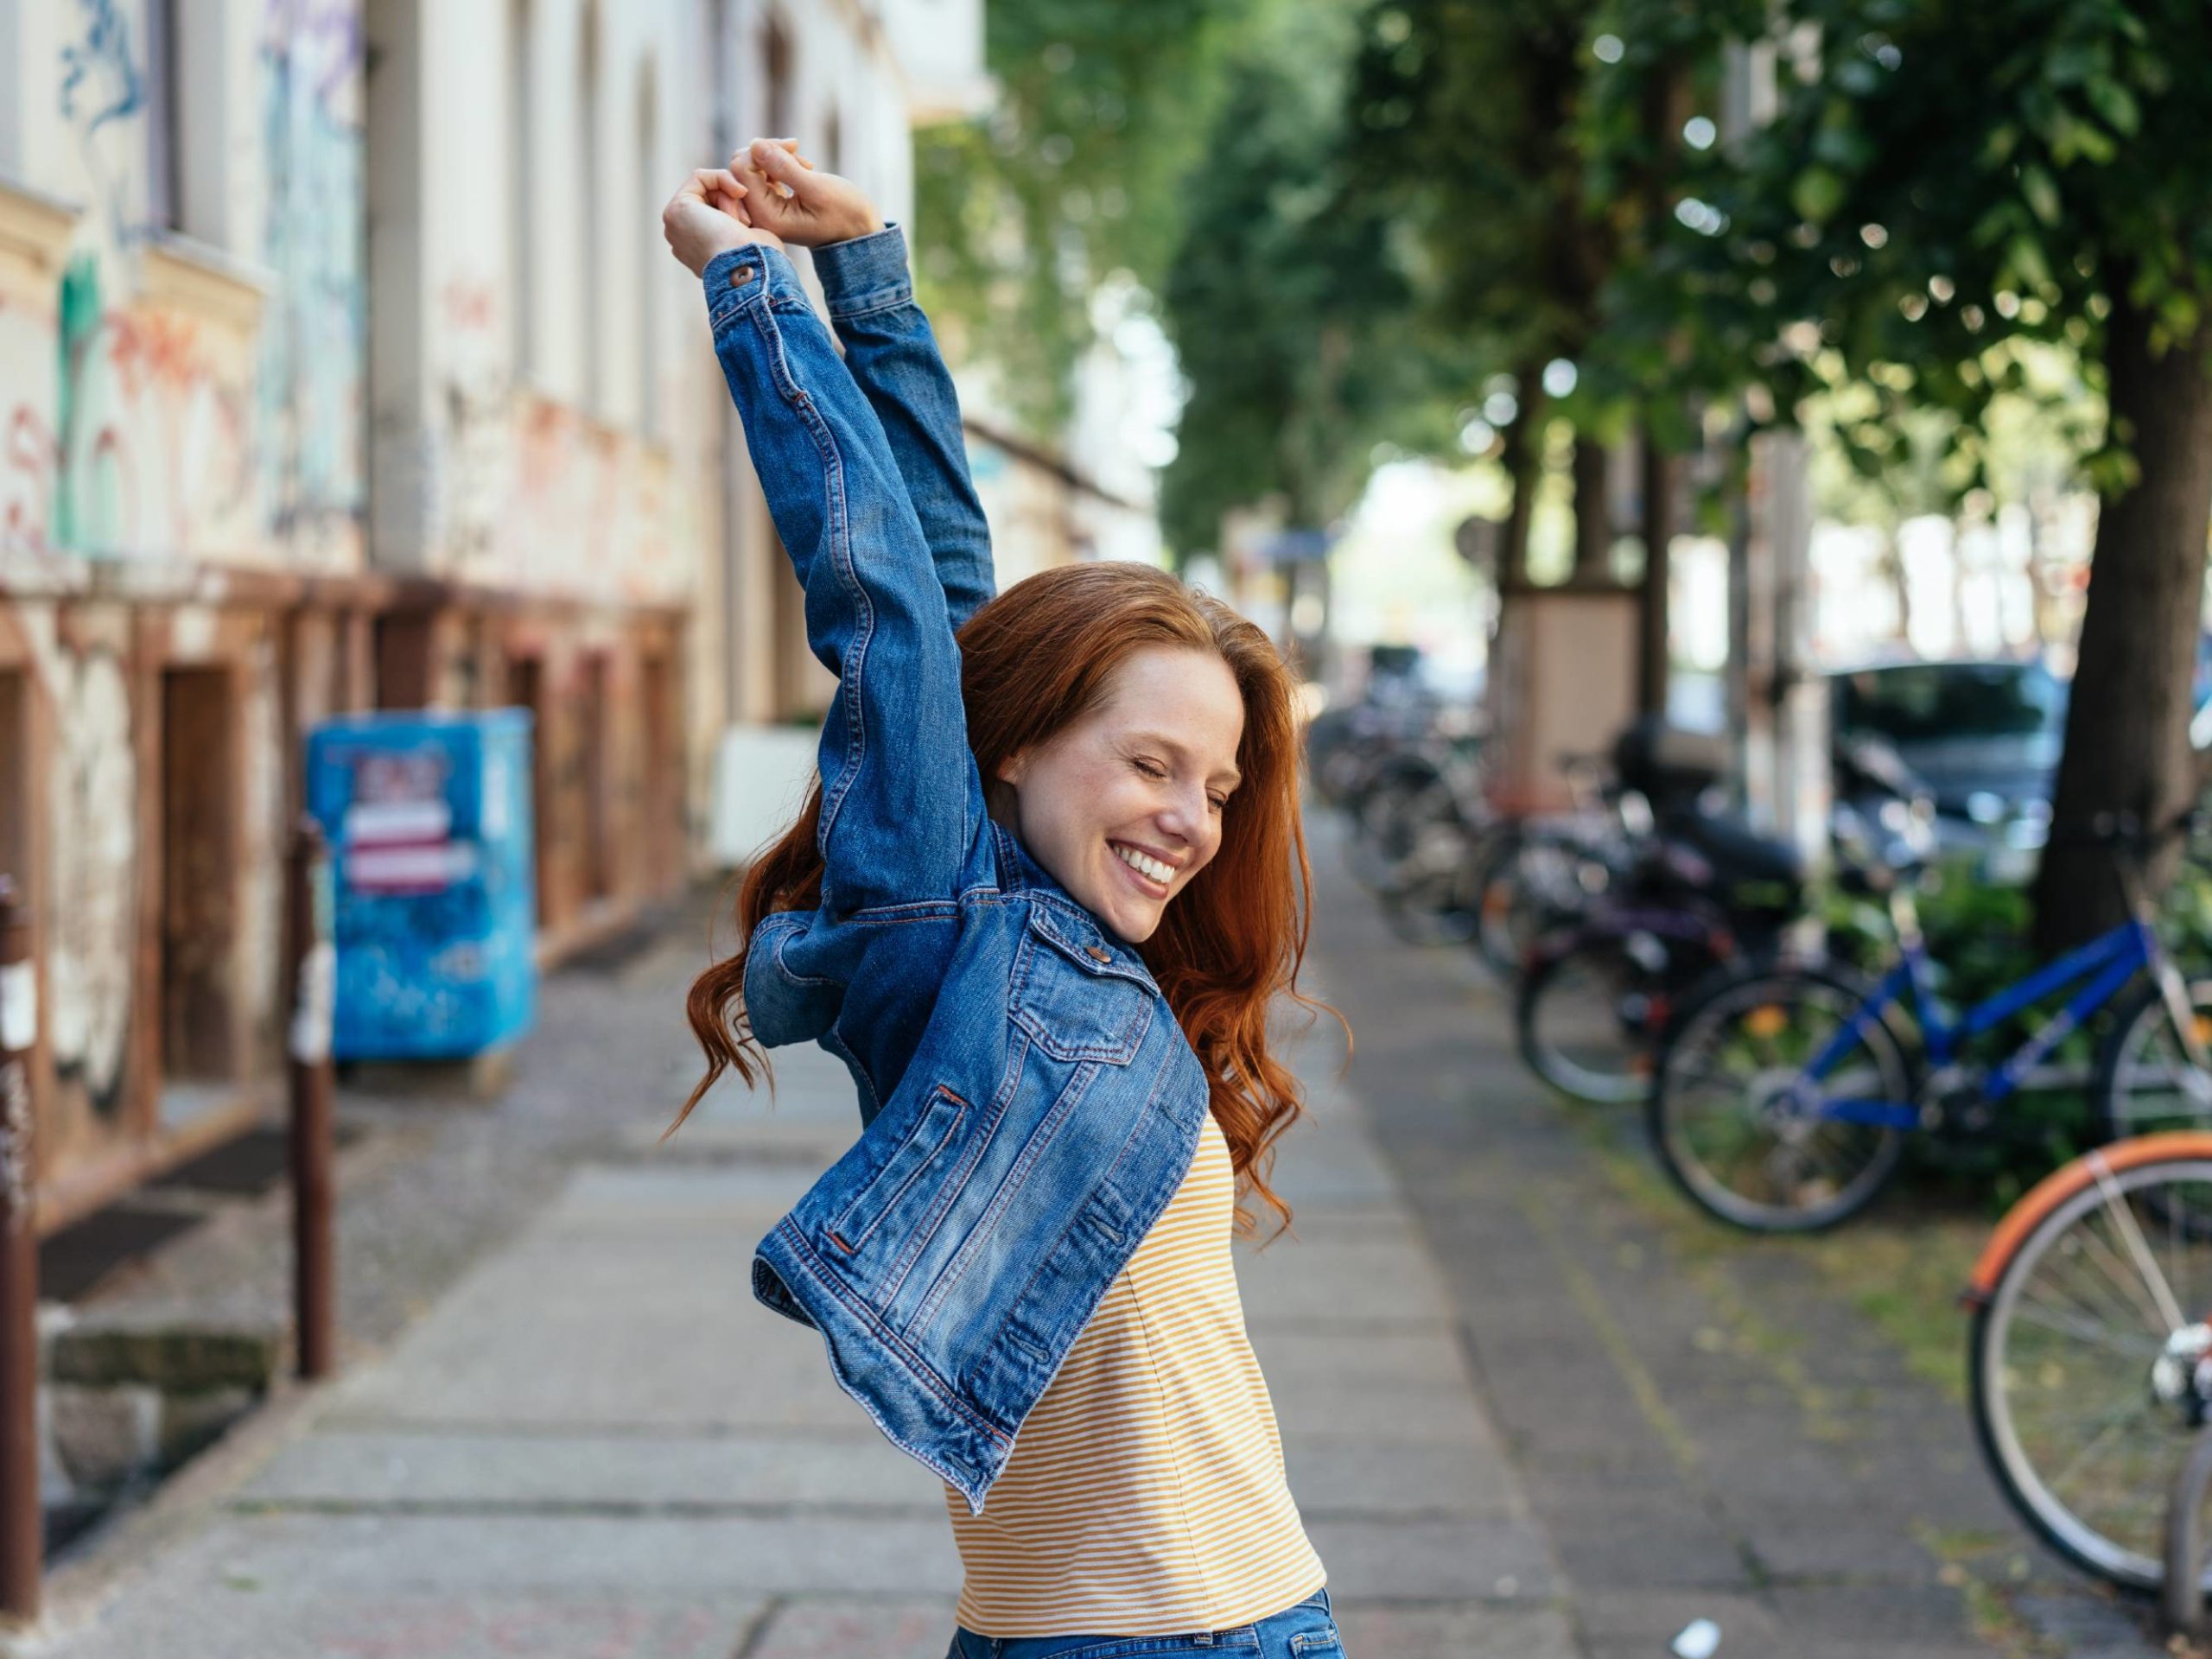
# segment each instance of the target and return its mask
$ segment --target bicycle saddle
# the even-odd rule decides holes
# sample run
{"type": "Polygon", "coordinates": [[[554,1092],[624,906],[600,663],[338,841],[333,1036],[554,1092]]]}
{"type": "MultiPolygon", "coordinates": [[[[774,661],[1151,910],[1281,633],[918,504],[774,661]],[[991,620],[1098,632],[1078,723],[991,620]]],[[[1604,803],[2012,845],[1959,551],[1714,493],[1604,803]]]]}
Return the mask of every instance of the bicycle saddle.
{"type": "Polygon", "coordinates": [[[1806,874],[1804,857],[1794,843],[1758,834],[1738,817],[1699,811],[1669,814],[1663,829],[1669,836],[1684,843],[1715,867],[1725,880],[1732,882],[1774,882],[1794,887],[1802,885],[1806,874]]]}

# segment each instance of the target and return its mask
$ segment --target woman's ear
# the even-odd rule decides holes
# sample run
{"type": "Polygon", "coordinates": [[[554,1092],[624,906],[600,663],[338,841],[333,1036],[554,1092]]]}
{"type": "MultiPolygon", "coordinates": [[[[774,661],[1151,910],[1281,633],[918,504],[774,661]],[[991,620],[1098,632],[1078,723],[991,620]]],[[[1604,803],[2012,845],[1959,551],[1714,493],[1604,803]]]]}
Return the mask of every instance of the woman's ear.
{"type": "Polygon", "coordinates": [[[1023,753],[1005,758],[997,764],[993,775],[983,779],[987,814],[993,821],[1019,834],[1019,783],[1027,768],[1027,754],[1023,753]]]}

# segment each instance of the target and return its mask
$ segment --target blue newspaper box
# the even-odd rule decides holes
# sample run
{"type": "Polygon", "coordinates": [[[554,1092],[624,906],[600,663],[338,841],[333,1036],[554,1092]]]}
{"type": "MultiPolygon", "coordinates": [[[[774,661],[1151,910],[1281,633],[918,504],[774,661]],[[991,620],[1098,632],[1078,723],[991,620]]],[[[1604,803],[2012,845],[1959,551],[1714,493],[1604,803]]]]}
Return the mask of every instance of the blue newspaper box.
{"type": "Polygon", "coordinates": [[[335,899],[336,989],[333,1050],[339,1059],[462,1058],[512,1040],[531,1027],[535,1003],[535,909],[530,714],[521,708],[453,713],[412,711],[339,717],[315,727],[308,741],[306,798],[331,848],[335,899]]]}

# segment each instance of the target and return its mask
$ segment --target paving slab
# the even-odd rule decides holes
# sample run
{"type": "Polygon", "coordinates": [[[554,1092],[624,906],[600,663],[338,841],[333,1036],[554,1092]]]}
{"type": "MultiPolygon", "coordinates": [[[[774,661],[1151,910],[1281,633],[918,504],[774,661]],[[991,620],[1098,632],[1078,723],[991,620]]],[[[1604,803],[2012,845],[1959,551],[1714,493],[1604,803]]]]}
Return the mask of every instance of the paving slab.
{"type": "Polygon", "coordinates": [[[283,1450],[239,1490],[238,1503],[301,1509],[482,1507],[779,1512],[797,1507],[852,1511],[943,1513],[942,1484],[868,1427],[705,1436],[564,1429],[556,1433],[473,1433],[349,1428],[339,1422],[283,1450]]]}
{"type": "Polygon", "coordinates": [[[1510,1512],[1440,1522],[1397,1519],[1378,1522],[1306,1515],[1308,1535],[1328,1571],[1332,1599],[1350,1605],[1444,1600],[1478,1594],[1488,1599],[1548,1600],[1566,1592],[1557,1561],[1548,1541],[1522,1513],[1510,1512]]]}
{"type": "Polygon", "coordinates": [[[919,1601],[798,1600],[776,1603],[741,1649],[743,1659],[944,1659],[954,1622],[954,1599],[943,1598],[919,1601]]]}
{"type": "Polygon", "coordinates": [[[1350,1601],[1338,1605],[1338,1621],[1349,1654],[1376,1659],[1578,1659],[1579,1652],[1567,1614],[1557,1607],[1518,1608],[1496,1605],[1413,1608],[1350,1601]]]}
{"type": "MultiPolygon", "coordinates": [[[[87,1631],[61,1633],[55,1650],[105,1659],[731,1659],[766,1611],[766,1603],[721,1592],[583,1593],[537,1586],[523,1595],[500,1594],[474,1586],[458,1592],[382,1586],[369,1593],[350,1593],[315,1584],[284,1586],[239,1570],[213,1583],[168,1581],[137,1591],[87,1631]]],[[[942,1644],[926,1659],[944,1659],[942,1644]]]]}

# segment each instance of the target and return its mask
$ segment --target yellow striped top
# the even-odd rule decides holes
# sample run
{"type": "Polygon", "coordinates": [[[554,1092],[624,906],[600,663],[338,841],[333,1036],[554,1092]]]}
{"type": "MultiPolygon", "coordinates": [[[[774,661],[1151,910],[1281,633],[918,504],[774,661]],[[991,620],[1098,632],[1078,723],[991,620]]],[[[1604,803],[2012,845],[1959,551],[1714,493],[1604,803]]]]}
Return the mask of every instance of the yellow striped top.
{"type": "Polygon", "coordinates": [[[1273,1404],[1248,1340],[1230,1253],[1236,1185],[1228,1144],[1209,1114],[1187,1176],[1108,1292],[1027,1420],[979,1516],[948,1484],[945,1495],[966,1576],[956,1617],[967,1630],[994,1637],[1164,1635],[1230,1628],[1264,1618],[1308,1598],[1326,1579],[1289,1492],[1273,1404]]]}

